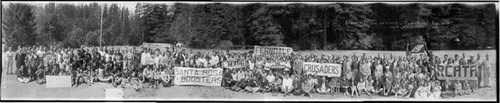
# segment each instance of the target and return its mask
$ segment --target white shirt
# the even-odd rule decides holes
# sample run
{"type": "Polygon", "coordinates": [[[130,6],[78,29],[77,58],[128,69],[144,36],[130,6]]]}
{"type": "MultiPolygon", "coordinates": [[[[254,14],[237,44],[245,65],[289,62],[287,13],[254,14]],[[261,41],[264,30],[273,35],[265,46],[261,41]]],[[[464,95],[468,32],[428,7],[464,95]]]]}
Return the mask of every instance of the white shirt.
{"type": "Polygon", "coordinates": [[[268,75],[266,78],[268,81],[269,82],[271,83],[275,81],[275,77],[272,75],[268,75]]]}
{"type": "Polygon", "coordinates": [[[210,66],[213,66],[219,63],[219,57],[217,56],[212,56],[211,60],[210,61],[210,66]]]}
{"type": "Polygon", "coordinates": [[[197,64],[202,66],[205,67],[206,67],[208,63],[206,59],[202,58],[198,58],[196,61],[197,64]]]}
{"type": "Polygon", "coordinates": [[[291,87],[293,83],[293,80],[290,78],[284,78],[283,81],[283,86],[286,86],[291,87]]]}
{"type": "Polygon", "coordinates": [[[251,61],[248,61],[249,66],[248,64],[250,70],[253,70],[254,68],[254,64],[256,64],[251,61]]]}
{"type": "Polygon", "coordinates": [[[144,56],[144,61],[145,59],[144,63],[147,64],[153,64],[151,62],[152,60],[151,55],[149,53],[145,53],[144,56]]]}
{"type": "Polygon", "coordinates": [[[264,68],[265,70],[269,70],[269,67],[273,65],[269,62],[267,62],[264,64],[264,68]]]}
{"type": "Polygon", "coordinates": [[[228,67],[229,66],[227,61],[223,61],[225,62],[222,62],[222,66],[224,67],[228,67]]]}
{"type": "Polygon", "coordinates": [[[7,60],[7,56],[8,52],[4,52],[3,54],[2,52],[2,68],[6,68],[7,62],[8,58],[7,60]]]}
{"type": "Polygon", "coordinates": [[[283,61],[282,63],[281,61],[281,65],[283,65],[288,68],[291,68],[291,66],[290,62],[283,61]]]}
{"type": "Polygon", "coordinates": [[[38,56],[42,57],[44,53],[43,51],[39,50],[38,49],[37,54],[38,56]]]}
{"type": "Polygon", "coordinates": [[[141,53],[141,57],[140,64],[143,65],[145,64],[145,59],[146,61],[145,54],[147,53],[141,53]]]}
{"type": "Polygon", "coordinates": [[[154,64],[158,65],[162,62],[159,61],[164,57],[162,56],[161,55],[156,57],[152,60],[154,60],[154,64]]]}
{"type": "Polygon", "coordinates": [[[382,76],[383,75],[383,71],[382,68],[383,70],[382,65],[377,65],[375,68],[375,74],[377,77],[378,78],[382,76]]]}

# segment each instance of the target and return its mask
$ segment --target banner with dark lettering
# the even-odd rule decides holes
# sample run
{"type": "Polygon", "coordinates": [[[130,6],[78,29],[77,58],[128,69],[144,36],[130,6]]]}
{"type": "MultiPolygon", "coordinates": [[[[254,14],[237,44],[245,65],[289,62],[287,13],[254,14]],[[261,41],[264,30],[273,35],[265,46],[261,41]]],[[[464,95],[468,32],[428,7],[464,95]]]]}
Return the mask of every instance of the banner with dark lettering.
{"type": "Polygon", "coordinates": [[[159,48],[168,48],[173,47],[172,44],[166,43],[143,43],[142,46],[144,47],[159,48]]]}
{"type": "Polygon", "coordinates": [[[226,61],[228,65],[226,66],[223,67],[225,68],[240,68],[248,66],[248,62],[246,61],[240,61],[236,60],[238,61],[226,61]]]}
{"type": "Polygon", "coordinates": [[[269,64],[271,65],[264,65],[265,68],[272,69],[280,69],[291,68],[291,64],[288,64],[281,62],[282,63],[278,62],[270,62],[269,64]]]}
{"type": "Polygon", "coordinates": [[[307,74],[311,74],[321,76],[336,77],[340,77],[341,75],[341,66],[340,64],[326,63],[307,62],[304,62],[302,66],[303,72],[305,72],[307,74]]]}
{"type": "Polygon", "coordinates": [[[221,86],[222,76],[222,72],[224,71],[220,68],[199,68],[181,67],[175,67],[174,69],[174,73],[175,77],[174,82],[175,85],[192,85],[211,86],[221,86]]]}
{"type": "Polygon", "coordinates": [[[261,55],[291,55],[291,54],[293,51],[293,49],[289,47],[284,47],[268,46],[256,46],[255,45],[253,54],[254,56],[261,55]]]}
{"type": "Polygon", "coordinates": [[[458,66],[450,65],[438,65],[437,68],[437,76],[439,80],[443,80],[447,79],[452,80],[477,80],[479,75],[478,65],[456,65],[458,66]]]}

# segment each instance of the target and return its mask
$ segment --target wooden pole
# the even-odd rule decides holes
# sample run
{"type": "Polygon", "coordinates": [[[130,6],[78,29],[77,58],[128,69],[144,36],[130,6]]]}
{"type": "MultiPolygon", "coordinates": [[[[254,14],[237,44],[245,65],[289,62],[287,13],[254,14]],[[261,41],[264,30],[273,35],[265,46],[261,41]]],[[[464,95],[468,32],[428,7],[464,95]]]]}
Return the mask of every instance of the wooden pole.
{"type": "Polygon", "coordinates": [[[102,5],[101,4],[101,9],[100,24],[100,34],[99,41],[99,45],[102,46],[102,42],[103,28],[103,11],[104,9],[102,5]]]}

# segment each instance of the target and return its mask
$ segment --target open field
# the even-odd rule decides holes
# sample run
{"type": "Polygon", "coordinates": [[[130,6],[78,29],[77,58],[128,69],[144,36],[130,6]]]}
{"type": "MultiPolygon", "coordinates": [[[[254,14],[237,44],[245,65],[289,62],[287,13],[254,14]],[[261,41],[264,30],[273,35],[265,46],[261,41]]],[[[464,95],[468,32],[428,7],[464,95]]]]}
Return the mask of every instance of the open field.
{"type": "MultiPolygon", "coordinates": [[[[260,101],[264,100],[279,101],[287,101],[289,100],[294,101],[298,100],[313,101],[317,100],[322,101],[343,101],[347,100],[352,101],[375,100],[375,101],[382,100],[418,100],[416,99],[411,99],[391,97],[376,96],[370,97],[366,95],[352,98],[341,94],[328,95],[314,94],[312,98],[299,96],[287,96],[285,97],[281,94],[274,96],[270,93],[261,94],[261,93],[250,94],[242,92],[236,92],[220,87],[187,86],[173,86],[173,87],[154,89],[147,89],[137,92],[131,89],[124,89],[124,99],[127,100],[205,100],[243,100],[260,101]]],[[[25,84],[17,82],[15,75],[5,75],[2,71],[1,92],[1,100],[28,100],[32,99],[41,100],[102,100],[106,99],[105,92],[104,90],[110,88],[115,88],[109,84],[100,83],[90,86],[86,85],[82,85],[78,87],[64,88],[47,88],[43,85],[39,85],[35,83],[29,83],[25,84]]],[[[495,67],[491,69],[491,73],[490,82],[491,88],[480,88],[477,92],[470,95],[439,99],[437,100],[466,101],[470,100],[479,101],[485,100],[489,101],[493,101],[497,99],[497,85],[498,79],[496,78],[497,74],[496,59],[497,56],[495,50],[466,50],[464,51],[434,51],[435,55],[440,56],[447,54],[451,55],[466,53],[467,56],[481,54],[482,58],[486,53],[490,55],[491,62],[495,67]]],[[[351,55],[355,53],[360,56],[363,53],[367,53],[367,55],[376,55],[379,53],[392,53],[395,55],[404,55],[405,51],[369,51],[355,50],[347,51],[341,50],[343,51],[299,51],[299,53],[306,54],[312,53],[317,54],[321,54],[325,53],[332,54],[340,54],[351,55]]],[[[210,50],[193,50],[196,51],[212,51],[210,50]]]]}

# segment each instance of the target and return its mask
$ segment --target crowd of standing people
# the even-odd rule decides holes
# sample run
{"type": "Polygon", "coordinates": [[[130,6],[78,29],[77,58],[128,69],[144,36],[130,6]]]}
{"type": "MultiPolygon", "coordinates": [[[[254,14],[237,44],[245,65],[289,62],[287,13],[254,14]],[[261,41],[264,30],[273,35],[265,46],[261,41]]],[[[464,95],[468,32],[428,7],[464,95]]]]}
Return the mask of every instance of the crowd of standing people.
{"type": "Polygon", "coordinates": [[[139,91],[143,88],[148,88],[168,87],[173,85],[174,75],[174,67],[211,68],[223,68],[223,77],[221,86],[237,92],[259,93],[273,93],[273,95],[284,94],[284,96],[293,95],[299,95],[312,97],[311,93],[328,94],[341,93],[352,97],[356,97],[365,94],[369,96],[375,95],[422,98],[436,98],[470,94],[483,87],[490,87],[489,78],[490,71],[492,67],[487,54],[482,59],[480,54],[468,57],[464,54],[451,56],[445,55],[441,57],[430,55],[415,55],[401,56],[387,55],[367,56],[366,54],[338,55],[313,54],[305,55],[294,53],[290,55],[252,55],[252,52],[241,52],[217,51],[203,53],[171,48],[164,49],[143,47],[123,48],[94,47],[86,48],[64,48],[34,46],[30,47],[20,47],[15,51],[10,48],[2,53],[2,68],[6,68],[6,74],[16,74],[18,81],[22,83],[35,82],[41,84],[46,82],[45,75],[66,75],[72,77],[72,86],[78,86],[83,84],[92,85],[97,82],[109,83],[116,87],[129,87],[139,91]],[[480,80],[439,80],[435,65],[478,65],[480,75],[480,80]],[[340,77],[331,77],[306,74],[300,64],[304,62],[330,63],[341,64],[342,73],[340,77]],[[240,67],[230,67],[236,64],[240,67]],[[142,58],[152,58],[147,60],[142,58]]]}

